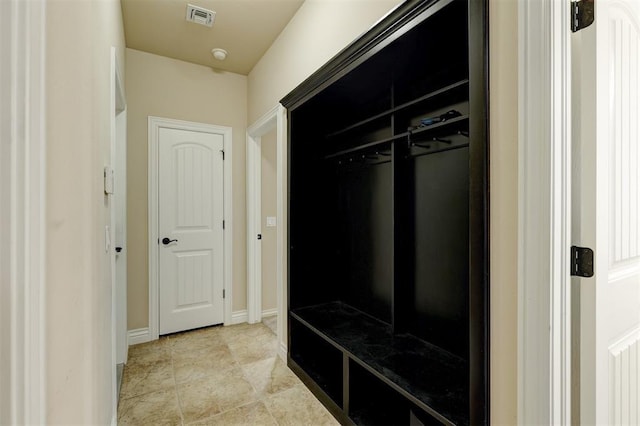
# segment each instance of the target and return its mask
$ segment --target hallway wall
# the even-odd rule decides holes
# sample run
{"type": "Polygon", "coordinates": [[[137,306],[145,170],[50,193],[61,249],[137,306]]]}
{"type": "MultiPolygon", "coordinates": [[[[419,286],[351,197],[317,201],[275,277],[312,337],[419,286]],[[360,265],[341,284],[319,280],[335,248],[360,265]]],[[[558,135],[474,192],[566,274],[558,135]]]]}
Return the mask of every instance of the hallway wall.
{"type": "Polygon", "coordinates": [[[111,387],[112,359],[111,323],[112,319],[110,255],[105,252],[105,226],[109,224],[109,199],[103,192],[103,168],[110,163],[111,103],[111,46],[117,47],[121,77],[125,78],[124,71],[124,37],[120,0],[86,1],[61,1],[49,0],[46,4],[46,136],[47,142],[46,165],[46,317],[44,322],[46,329],[46,390],[46,424],[112,424],[113,395],[111,387]]]}
{"type": "Polygon", "coordinates": [[[126,52],[126,66],[127,76],[126,89],[128,105],[127,193],[128,305],[128,330],[148,327],[148,177],[148,116],[153,116],[233,127],[233,138],[232,166],[233,170],[233,228],[229,230],[233,243],[233,311],[246,310],[246,221],[245,148],[247,113],[247,76],[221,71],[128,48],[126,52]]]}

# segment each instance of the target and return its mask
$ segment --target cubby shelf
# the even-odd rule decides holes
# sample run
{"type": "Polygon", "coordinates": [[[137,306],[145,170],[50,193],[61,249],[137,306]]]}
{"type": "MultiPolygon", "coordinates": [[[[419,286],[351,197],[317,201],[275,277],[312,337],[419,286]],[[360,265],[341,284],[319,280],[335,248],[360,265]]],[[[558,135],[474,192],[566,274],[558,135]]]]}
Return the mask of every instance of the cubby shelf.
{"type": "Polygon", "coordinates": [[[468,122],[470,116],[466,115],[462,115],[457,117],[441,122],[428,126],[420,127],[413,129],[408,132],[410,136],[419,135],[426,135],[449,128],[454,128],[460,125],[460,123],[468,122]]]}
{"type": "Polygon", "coordinates": [[[431,92],[412,100],[362,120],[341,129],[328,134],[326,137],[331,138],[355,129],[376,120],[380,119],[418,104],[435,98],[439,96],[448,94],[453,91],[468,87],[469,79],[464,79],[431,92]]]}
{"type": "Polygon", "coordinates": [[[365,150],[372,149],[376,147],[379,147],[387,143],[400,139],[404,139],[408,136],[410,132],[406,132],[390,137],[360,145],[351,148],[338,151],[338,152],[327,155],[323,158],[330,159],[339,157],[365,150]]]}
{"type": "Polygon", "coordinates": [[[369,150],[387,143],[403,139],[410,138],[413,136],[419,136],[419,140],[424,140],[428,135],[435,134],[444,130],[452,128],[456,128],[462,123],[468,122],[469,116],[467,115],[463,115],[446,121],[437,123],[430,126],[421,127],[395,135],[391,137],[375,141],[370,142],[347,149],[342,150],[325,156],[324,159],[330,159],[339,157],[365,150],[369,150]]]}
{"type": "Polygon", "coordinates": [[[307,307],[291,311],[291,316],[341,351],[405,397],[446,424],[469,424],[469,419],[457,408],[468,405],[466,397],[468,368],[464,360],[436,346],[408,334],[394,334],[390,325],[376,319],[342,302],[332,302],[324,304],[307,307]]]}

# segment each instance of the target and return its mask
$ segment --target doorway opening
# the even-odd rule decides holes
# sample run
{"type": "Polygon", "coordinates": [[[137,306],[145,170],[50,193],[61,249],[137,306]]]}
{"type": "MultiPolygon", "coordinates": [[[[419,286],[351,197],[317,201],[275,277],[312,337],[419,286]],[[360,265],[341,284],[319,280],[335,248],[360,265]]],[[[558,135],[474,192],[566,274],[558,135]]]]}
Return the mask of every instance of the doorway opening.
{"type": "Polygon", "coordinates": [[[287,159],[285,126],[286,118],[286,109],[278,104],[247,129],[247,304],[247,319],[249,323],[259,323],[265,316],[267,324],[276,317],[275,325],[279,355],[284,358],[287,352],[286,307],[286,252],[285,248],[286,234],[286,163],[287,159]],[[272,305],[275,291],[275,311],[272,305]]]}

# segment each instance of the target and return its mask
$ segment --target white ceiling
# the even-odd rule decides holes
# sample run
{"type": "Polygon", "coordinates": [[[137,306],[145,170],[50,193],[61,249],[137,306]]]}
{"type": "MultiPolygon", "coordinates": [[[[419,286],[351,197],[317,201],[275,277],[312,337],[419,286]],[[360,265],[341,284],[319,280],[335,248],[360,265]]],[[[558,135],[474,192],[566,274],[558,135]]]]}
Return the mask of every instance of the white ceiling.
{"type": "Polygon", "coordinates": [[[121,0],[127,47],[151,53],[241,74],[247,75],[291,19],[304,0],[121,0]],[[215,21],[212,28],[185,21],[187,3],[216,11],[215,21]],[[228,58],[223,61],[215,60],[209,51],[214,48],[221,48],[228,51],[228,58]]]}

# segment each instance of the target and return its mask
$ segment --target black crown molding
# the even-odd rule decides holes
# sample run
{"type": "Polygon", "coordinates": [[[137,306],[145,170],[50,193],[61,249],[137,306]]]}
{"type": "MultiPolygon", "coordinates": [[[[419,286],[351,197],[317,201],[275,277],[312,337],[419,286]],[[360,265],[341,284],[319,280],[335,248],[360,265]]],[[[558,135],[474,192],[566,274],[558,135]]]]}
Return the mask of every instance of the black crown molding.
{"type": "Polygon", "coordinates": [[[381,48],[409,30],[415,25],[405,25],[415,19],[416,24],[431,15],[431,13],[425,13],[422,19],[416,19],[425,12],[436,2],[438,10],[455,0],[444,1],[430,0],[407,0],[391,11],[369,30],[337,54],[324,65],[294,89],[280,101],[283,106],[290,110],[295,109],[316,93],[353,68],[363,60],[373,55],[381,48]]]}

